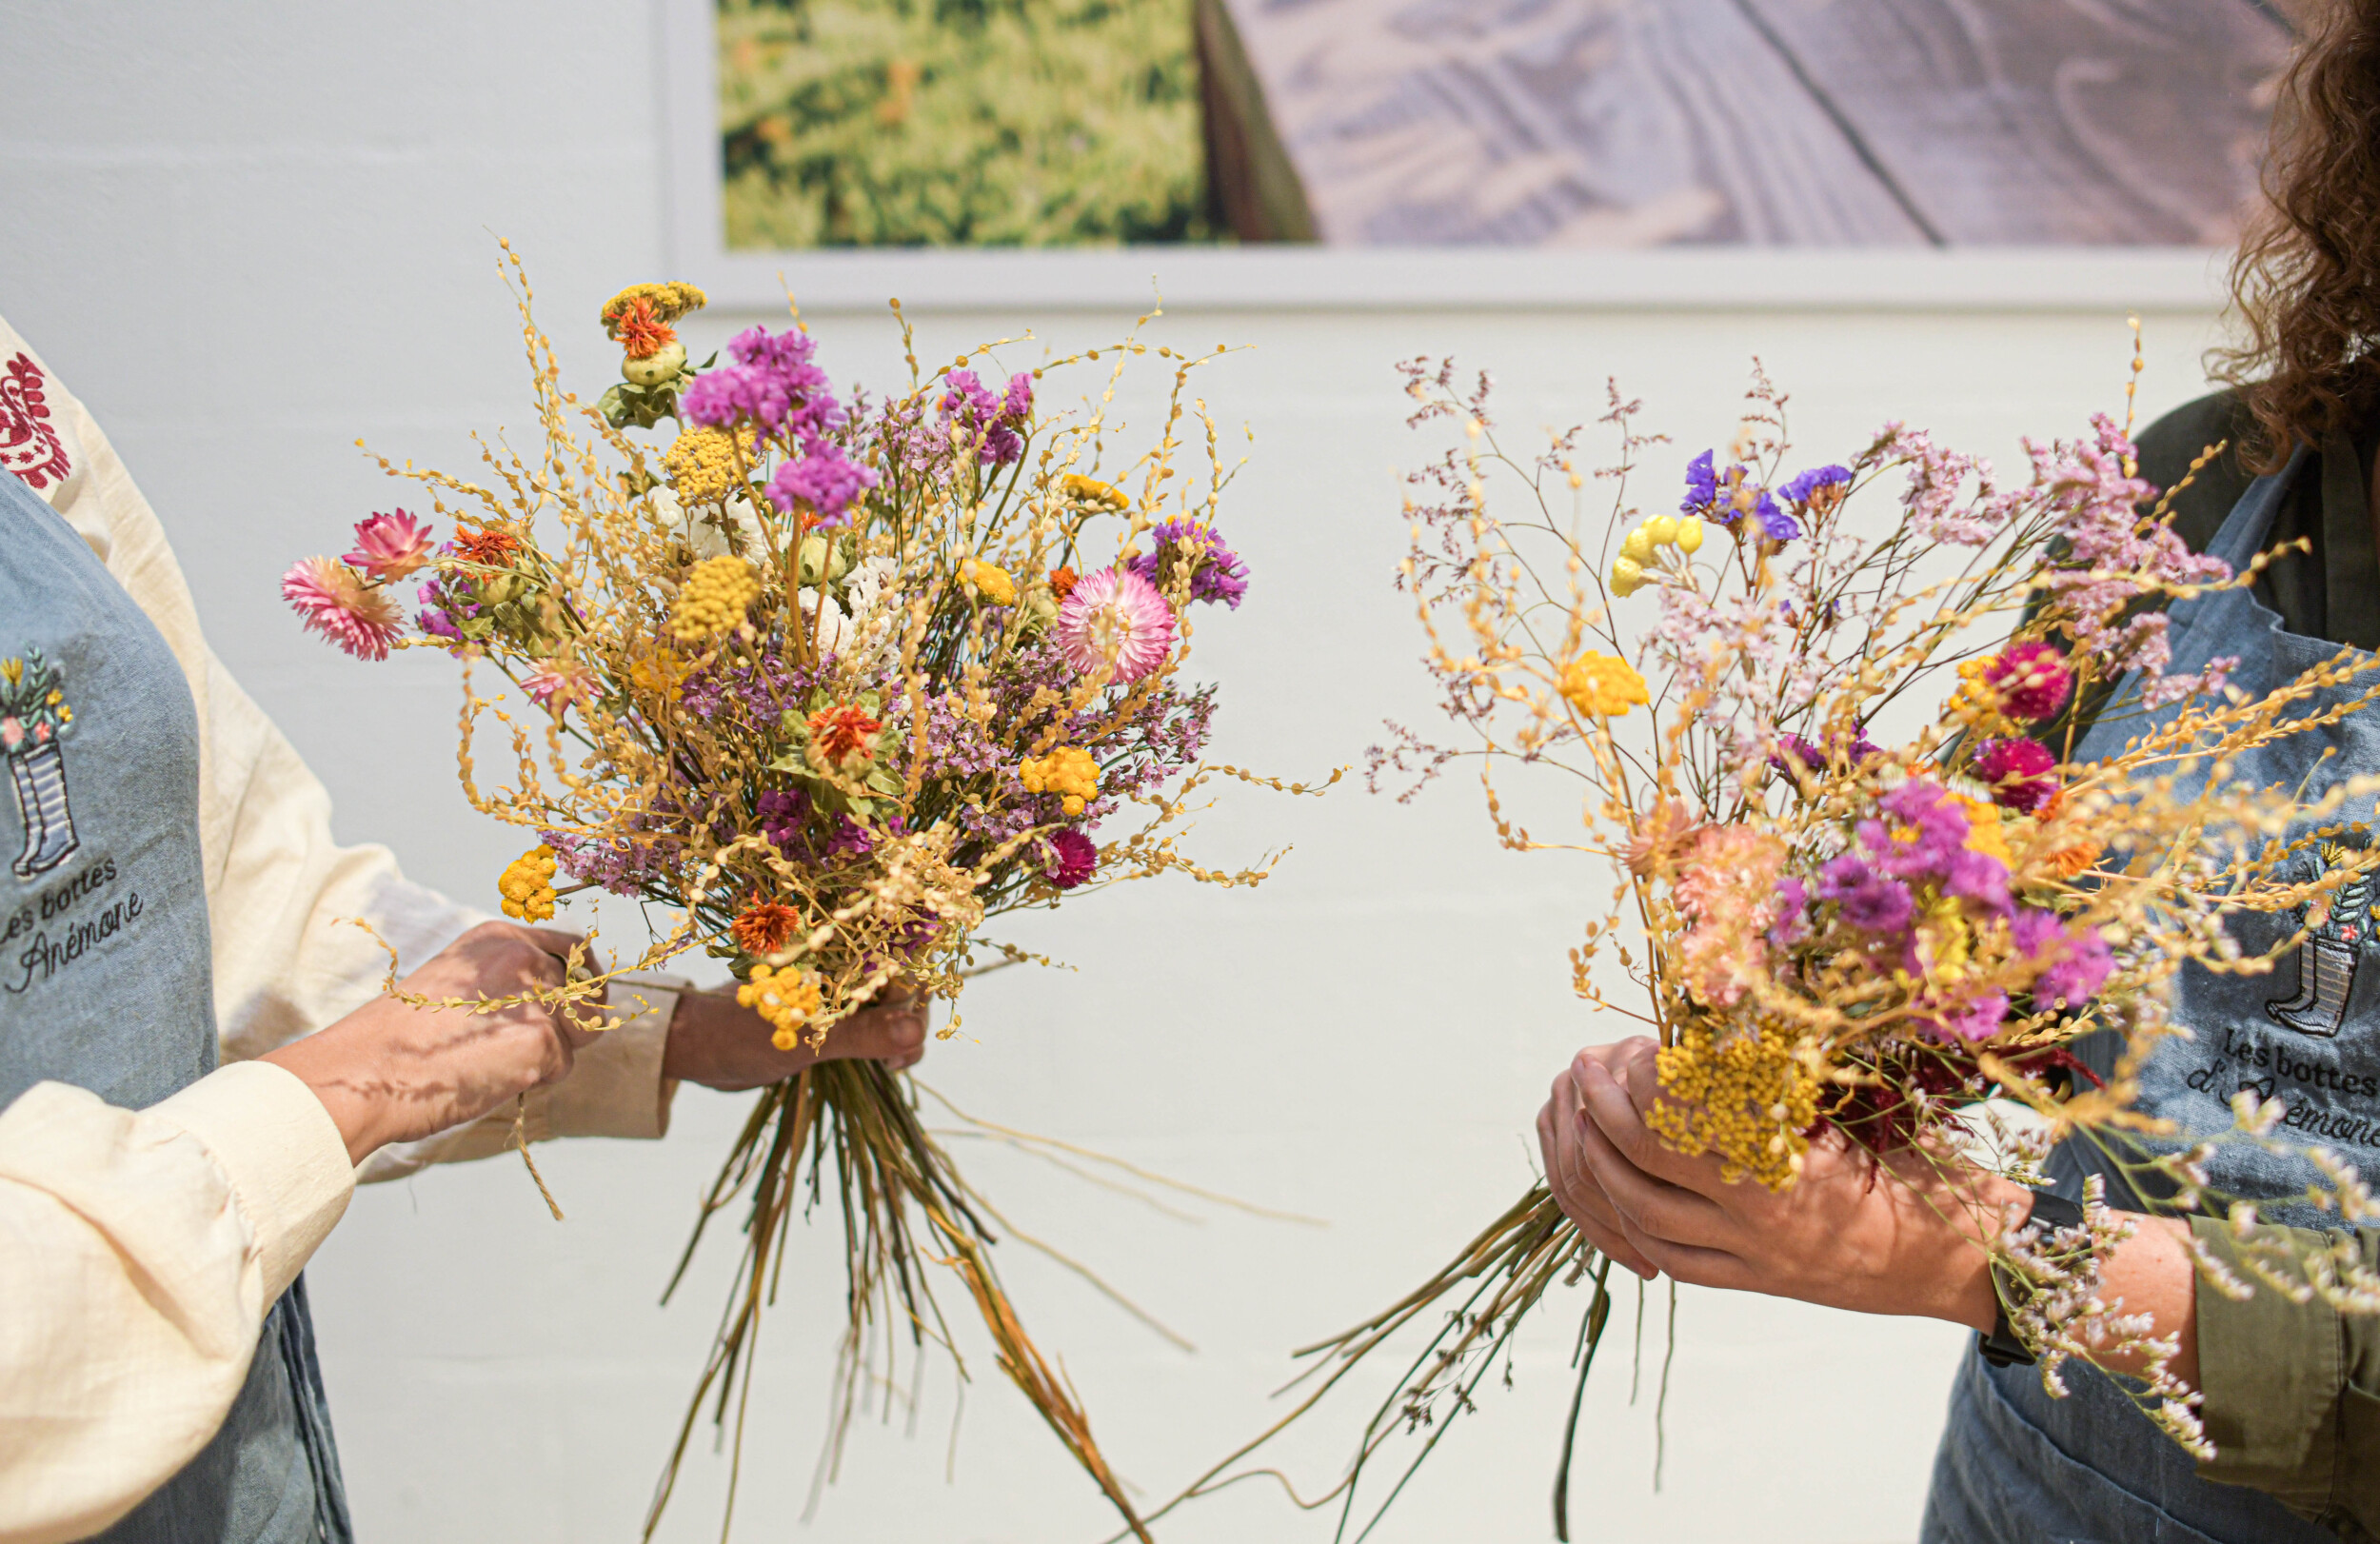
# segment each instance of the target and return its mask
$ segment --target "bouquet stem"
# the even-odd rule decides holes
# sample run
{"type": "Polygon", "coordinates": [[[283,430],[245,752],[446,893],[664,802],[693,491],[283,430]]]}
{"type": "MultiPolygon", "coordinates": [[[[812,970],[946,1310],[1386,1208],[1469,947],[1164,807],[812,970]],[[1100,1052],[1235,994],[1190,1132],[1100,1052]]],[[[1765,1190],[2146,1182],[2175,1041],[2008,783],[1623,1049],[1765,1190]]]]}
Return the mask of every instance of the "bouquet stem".
{"type": "Polygon", "coordinates": [[[805,1194],[804,1210],[824,1198],[829,1175],[844,1223],[848,1297],[834,1422],[821,1466],[830,1477],[873,1367],[873,1339],[881,1332],[889,1364],[905,1323],[911,1347],[921,1354],[929,1336],[958,1358],[955,1343],[923,1269],[930,1262],[957,1272],[992,1337],[1000,1364],[1143,1544],[1151,1538],[1094,1439],[1086,1414],[1070,1383],[1029,1338],[988,1254],[996,1240],[949,1155],[922,1124],[908,1078],[872,1061],[828,1059],[764,1091],[706,1198],[664,1301],[680,1282],[710,1217],[749,1189],[744,1251],[708,1362],[694,1393],[646,1519],[645,1537],[650,1539],[669,1498],[690,1437],[707,1401],[713,1424],[724,1429],[731,1398],[736,1410],[727,1519],[731,1523],[755,1342],[763,1310],[773,1303],[796,1198],[805,1194]]]}

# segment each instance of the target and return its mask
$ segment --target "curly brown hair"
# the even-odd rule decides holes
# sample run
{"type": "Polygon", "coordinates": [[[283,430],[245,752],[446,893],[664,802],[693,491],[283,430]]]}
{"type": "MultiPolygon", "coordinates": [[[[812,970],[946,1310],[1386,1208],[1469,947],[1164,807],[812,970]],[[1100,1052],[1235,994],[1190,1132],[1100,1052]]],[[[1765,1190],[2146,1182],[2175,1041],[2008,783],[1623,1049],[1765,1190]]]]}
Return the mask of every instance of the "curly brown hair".
{"type": "Polygon", "coordinates": [[[2380,0],[2326,0],[2297,8],[2303,42],[2280,88],[2263,181],[2267,206],[2249,227],[2231,267],[2231,288],[2244,337],[2211,356],[2215,377],[2238,386],[2255,427],[2241,450],[2251,470],[2275,470],[2294,448],[2361,426],[2380,402],[2380,360],[2369,356],[2380,338],[2380,0]]]}

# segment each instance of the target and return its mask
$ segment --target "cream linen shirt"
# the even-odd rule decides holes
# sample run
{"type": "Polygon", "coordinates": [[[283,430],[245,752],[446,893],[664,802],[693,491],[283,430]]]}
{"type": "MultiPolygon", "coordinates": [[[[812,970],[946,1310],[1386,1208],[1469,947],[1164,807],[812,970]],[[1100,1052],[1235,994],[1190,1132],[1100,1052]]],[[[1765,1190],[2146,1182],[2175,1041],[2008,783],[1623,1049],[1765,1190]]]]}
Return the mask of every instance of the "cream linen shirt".
{"type": "MultiPolygon", "coordinates": [[[[196,1455],[219,1426],[245,1379],[265,1315],[343,1214],[354,1185],[503,1151],[515,1129],[511,1108],[427,1140],[383,1151],[351,1171],[336,1125],[302,1080],[254,1058],[332,1022],[378,995],[387,957],[349,918],[367,918],[411,969],[486,916],[406,880],[387,848],[336,843],[327,791],[209,650],[162,527],[96,424],[6,323],[0,320],[0,460],[70,525],[156,625],[183,667],[201,723],[200,821],[223,1068],[145,1112],[125,1111],[61,1083],[37,1084],[0,1114],[0,1516],[4,1544],[82,1539],[121,1516],[196,1455]]],[[[664,1132],[674,1085],[661,1076],[663,1045],[680,984],[656,979],[635,988],[643,1011],[581,1052],[569,1078],[527,1099],[527,1135],[656,1138],[664,1132]]]]}

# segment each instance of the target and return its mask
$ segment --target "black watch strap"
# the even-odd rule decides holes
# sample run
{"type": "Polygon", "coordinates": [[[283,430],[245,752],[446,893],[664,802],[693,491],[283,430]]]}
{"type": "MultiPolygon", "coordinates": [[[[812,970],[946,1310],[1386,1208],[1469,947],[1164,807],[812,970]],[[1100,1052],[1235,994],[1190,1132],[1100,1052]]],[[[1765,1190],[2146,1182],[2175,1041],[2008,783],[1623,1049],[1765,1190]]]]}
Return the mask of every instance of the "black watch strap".
{"type": "MultiPolygon", "coordinates": [[[[1991,1335],[1977,1336],[1976,1351],[1992,1366],[2031,1365],[2036,1360],[2033,1353],[2014,1333],[2008,1315],[2009,1298],[2014,1297],[2021,1301],[2033,1292],[2033,1283],[1995,1264],[1991,1268],[1995,1286],[1995,1317],[1991,1335]]],[[[2039,1224],[2044,1236],[2058,1230],[2082,1225],[2085,1213],[2079,1204],[2048,1191],[2036,1191],[2026,1222],[2039,1224]]]]}

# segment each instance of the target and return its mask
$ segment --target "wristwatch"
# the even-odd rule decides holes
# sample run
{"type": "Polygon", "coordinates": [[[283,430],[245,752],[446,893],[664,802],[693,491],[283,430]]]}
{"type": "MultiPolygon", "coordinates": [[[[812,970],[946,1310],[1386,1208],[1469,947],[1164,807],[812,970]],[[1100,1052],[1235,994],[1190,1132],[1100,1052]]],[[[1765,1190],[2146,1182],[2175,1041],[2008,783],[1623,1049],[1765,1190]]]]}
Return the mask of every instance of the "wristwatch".
{"type": "MultiPolygon", "coordinates": [[[[2032,1296],[2036,1285],[2019,1273],[2009,1270],[1995,1259],[1991,1269],[1995,1288],[1995,1318],[1991,1334],[1977,1336],[1976,1352],[1992,1366],[2033,1365],[2036,1356],[2015,1334],[2008,1316],[2011,1299],[2020,1303],[2032,1296]]],[[[2051,1192],[2039,1191],[2034,1194],[2027,1223],[2039,1223],[2043,1237],[2056,1231],[2081,1225],[2085,1216],[2082,1206],[2051,1192]]]]}

